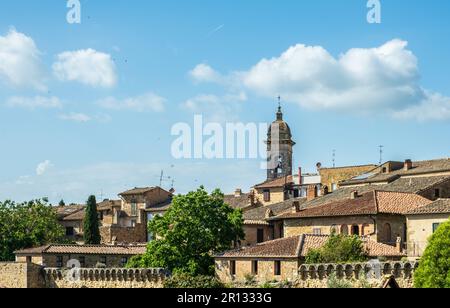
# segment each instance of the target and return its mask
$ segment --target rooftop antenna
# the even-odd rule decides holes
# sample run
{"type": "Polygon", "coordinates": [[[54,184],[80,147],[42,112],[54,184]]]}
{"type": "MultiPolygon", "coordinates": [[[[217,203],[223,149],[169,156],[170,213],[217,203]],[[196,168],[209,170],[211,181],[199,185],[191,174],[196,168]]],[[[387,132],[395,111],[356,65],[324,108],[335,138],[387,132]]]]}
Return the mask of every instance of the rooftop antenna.
{"type": "Polygon", "coordinates": [[[332,153],[333,160],[332,158],[333,164],[333,168],[336,168],[336,150],[333,150],[333,155],[332,153]]]}
{"type": "Polygon", "coordinates": [[[159,186],[160,187],[162,187],[163,182],[170,181],[172,178],[169,176],[165,177],[164,174],[164,170],[161,170],[161,173],[159,179],[160,179],[159,186]]]}
{"type": "Polygon", "coordinates": [[[380,145],[379,148],[380,158],[379,165],[382,165],[383,161],[384,146],[382,145],[380,145]]]}

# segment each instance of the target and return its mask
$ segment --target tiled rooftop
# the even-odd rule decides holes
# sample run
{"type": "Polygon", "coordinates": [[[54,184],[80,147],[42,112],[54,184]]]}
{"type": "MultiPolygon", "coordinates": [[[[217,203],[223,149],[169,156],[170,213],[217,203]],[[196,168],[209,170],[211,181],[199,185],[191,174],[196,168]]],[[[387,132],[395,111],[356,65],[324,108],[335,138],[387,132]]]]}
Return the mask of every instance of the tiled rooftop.
{"type": "Polygon", "coordinates": [[[277,217],[276,219],[304,218],[323,217],[352,216],[369,215],[374,215],[382,213],[389,214],[404,214],[419,207],[427,205],[431,203],[431,201],[416,194],[380,191],[371,191],[352,199],[350,194],[344,199],[333,201],[322,205],[304,208],[300,211],[296,213],[288,212],[277,217]]]}
{"type": "Polygon", "coordinates": [[[408,215],[414,215],[435,214],[450,214],[450,199],[440,199],[436,201],[427,206],[421,207],[409,212],[408,211],[408,215]]]}
{"type": "Polygon", "coordinates": [[[126,246],[118,246],[96,245],[48,245],[50,246],[38,247],[40,248],[27,249],[15,252],[17,254],[59,254],[100,255],[140,255],[146,252],[146,245],[126,246]]]}

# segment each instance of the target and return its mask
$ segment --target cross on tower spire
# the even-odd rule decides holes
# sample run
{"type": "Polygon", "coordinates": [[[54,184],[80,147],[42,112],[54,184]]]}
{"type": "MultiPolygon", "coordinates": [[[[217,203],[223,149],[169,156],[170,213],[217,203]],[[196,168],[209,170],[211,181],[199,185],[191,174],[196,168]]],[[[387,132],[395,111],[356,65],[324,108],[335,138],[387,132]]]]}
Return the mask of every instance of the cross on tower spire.
{"type": "Polygon", "coordinates": [[[278,99],[278,105],[277,120],[282,121],[283,119],[283,115],[281,107],[281,97],[279,94],[278,99]]]}

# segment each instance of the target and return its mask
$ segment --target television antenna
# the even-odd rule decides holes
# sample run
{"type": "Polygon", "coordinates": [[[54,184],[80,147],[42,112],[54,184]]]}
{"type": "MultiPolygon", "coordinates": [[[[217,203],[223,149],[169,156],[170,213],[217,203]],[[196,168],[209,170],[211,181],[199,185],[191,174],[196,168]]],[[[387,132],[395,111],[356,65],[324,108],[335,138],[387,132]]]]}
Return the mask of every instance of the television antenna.
{"type": "Polygon", "coordinates": [[[380,158],[379,165],[382,165],[383,161],[384,148],[386,148],[382,145],[379,146],[379,150],[380,158]]]}

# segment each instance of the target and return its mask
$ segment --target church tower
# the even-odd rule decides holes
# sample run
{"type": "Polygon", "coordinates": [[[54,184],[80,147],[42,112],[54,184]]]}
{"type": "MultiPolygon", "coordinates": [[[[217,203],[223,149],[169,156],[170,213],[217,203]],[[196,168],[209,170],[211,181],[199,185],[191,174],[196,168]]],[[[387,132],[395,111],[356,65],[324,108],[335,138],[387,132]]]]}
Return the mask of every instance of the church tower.
{"type": "Polygon", "coordinates": [[[293,169],[293,148],[296,144],[292,139],[291,131],[289,126],[283,119],[283,115],[281,105],[281,99],[279,96],[279,104],[278,111],[276,115],[276,119],[270,126],[268,131],[267,148],[268,165],[267,172],[267,179],[268,181],[292,175],[293,169]]]}

